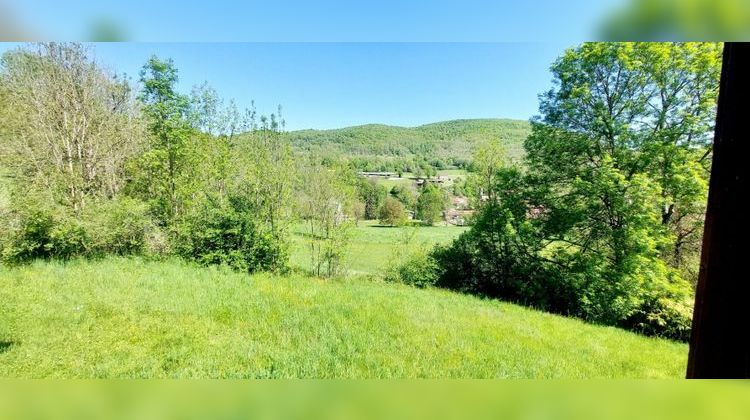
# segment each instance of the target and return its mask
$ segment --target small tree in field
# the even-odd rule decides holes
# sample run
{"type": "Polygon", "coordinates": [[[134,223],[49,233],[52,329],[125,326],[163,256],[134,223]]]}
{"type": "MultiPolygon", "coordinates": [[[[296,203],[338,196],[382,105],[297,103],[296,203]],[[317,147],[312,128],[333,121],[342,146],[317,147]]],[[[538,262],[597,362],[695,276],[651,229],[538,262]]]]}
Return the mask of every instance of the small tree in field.
{"type": "Polygon", "coordinates": [[[472,166],[473,172],[470,181],[477,194],[476,200],[481,203],[483,194],[487,195],[488,201],[494,202],[497,183],[496,175],[497,171],[504,167],[506,163],[506,151],[503,145],[496,138],[479,144],[474,152],[472,166]]]}
{"type": "Polygon", "coordinates": [[[315,162],[303,170],[302,178],[304,183],[300,196],[300,202],[301,214],[306,223],[307,231],[310,240],[309,245],[313,273],[317,276],[331,277],[339,273],[343,267],[343,259],[349,242],[352,225],[352,220],[346,213],[355,197],[355,192],[353,176],[344,168],[338,165],[328,167],[315,162]]]}
{"type": "Polygon", "coordinates": [[[355,200],[351,204],[351,212],[354,219],[355,225],[358,226],[360,220],[364,219],[365,215],[366,206],[364,202],[360,200],[355,200]]]}
{"type": "Polygon", "coordinates": [[[424,187],[417,201],[417,218],[430,225],[431,225],[440,219],[443,211],[445,209],[446,201],[444,194],[439,188],[431,185],[428,185],[424,187]]]}
{"type": "Polygon", "coordinates": [[[379,220],[381,224],[393,226],[398,226],[403,225],[406,221],[406,213],[403,204],[398,200],[389,196],[384,202],[379,211],[379,220]]]}

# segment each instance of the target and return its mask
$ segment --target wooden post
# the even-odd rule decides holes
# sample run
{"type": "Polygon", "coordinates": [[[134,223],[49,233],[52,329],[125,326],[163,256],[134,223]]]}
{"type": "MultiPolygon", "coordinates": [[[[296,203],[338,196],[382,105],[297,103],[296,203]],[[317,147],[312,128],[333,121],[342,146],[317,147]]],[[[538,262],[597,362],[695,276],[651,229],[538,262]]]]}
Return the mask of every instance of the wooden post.
{"type": "Polygon", "coordinates": [[[699,281],[697,287],[687,372],[687,378],[750,378],[750,256],[748,249],[750,218],[750,190],[748,186],[748,172],[750,161],[750,43],[725,43],[713,151],[713,158],[701,258],[699,281]]]}

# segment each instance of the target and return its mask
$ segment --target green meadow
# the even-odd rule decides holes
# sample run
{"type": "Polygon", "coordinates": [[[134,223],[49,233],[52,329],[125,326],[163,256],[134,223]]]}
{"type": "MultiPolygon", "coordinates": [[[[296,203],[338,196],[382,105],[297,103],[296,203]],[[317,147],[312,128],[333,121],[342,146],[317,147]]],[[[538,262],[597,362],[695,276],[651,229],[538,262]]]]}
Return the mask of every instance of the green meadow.
{"type": "MultiPolygon", "coordinates": [[[[381,226],[377,221],[361,221],[351,231],[350,243],[346,250],[345,264],[350,274],[381,274],[389,267],[391,262],[396,262],[418,248],[427,248],[437,244],[447,244],[469,228],[449,225],[402,227],[381,226]]],[[[304,270],[309,269],[311,265],[309,246],[310,242],[306,238],[304,224],[299,224],[294,226],[291,254],[291,264],[293,268],[304,270]]]]}
{"type": "Polygon", "coordinates": [[[175,260],[152,262],[137,258],[109,258],[97,261],[39,262],[15,268],[0,267],[0,377],[37,378],[46,377],[69,378],[624,378],[682,378],[687,354],[686,344],[645,337],[611,327],[602,327],[509,304],[435,289],[422,289],[353,277],[325,280],[302,276],[246,275],[219,268],[203,268],[175,260]]]}

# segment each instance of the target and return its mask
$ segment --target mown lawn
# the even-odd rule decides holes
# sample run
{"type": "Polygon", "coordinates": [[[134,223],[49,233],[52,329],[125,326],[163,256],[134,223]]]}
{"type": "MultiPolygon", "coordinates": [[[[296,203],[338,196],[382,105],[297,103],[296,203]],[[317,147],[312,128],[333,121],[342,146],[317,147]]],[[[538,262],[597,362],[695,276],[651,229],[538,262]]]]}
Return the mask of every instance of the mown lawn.
{"type": "Polygon", "coordinates": [[[613,328],[601,327],[512,305],[439,290],[424,290],[356,278],[324,280],[296,276],[244,275],[213,268],[201,268],[179,261],[149,262],[139,259],[111,258],[99,261],[74,261],[66,264],[39,262],[19,268],[0,268],[0,377],[39,377],[88,378],[92,377],[309,378],[495,377],[502,378],[683,377],[687,351],[685,344],[649,338],[613,328]]]}
{"type": "MultiPolygon", "coordinates": [[[[464,232],[468,227],[436,225],[438,226],[397,227],[380,226],[377,221],[361,221],[358,226],[353,229],[345,260],[347,271],[351,274],[379,274],[388,268],[389,264],[408,254],[412,250],[419,247],[430,247],[436,244],[447,244],[464,232]]],[[[302,223],[293,228],[291,256],[291,266],[304,270],[309,270],[311,266],[309,242],[305,235],[305,227],[302,223]]]]}

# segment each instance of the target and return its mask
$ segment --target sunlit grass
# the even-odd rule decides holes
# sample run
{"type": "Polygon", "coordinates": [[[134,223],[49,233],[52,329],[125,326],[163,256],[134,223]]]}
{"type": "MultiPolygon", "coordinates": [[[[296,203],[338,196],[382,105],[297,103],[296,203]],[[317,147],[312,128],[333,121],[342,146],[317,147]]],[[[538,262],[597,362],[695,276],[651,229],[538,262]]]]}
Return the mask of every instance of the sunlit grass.
{"type": "Polygon", "coordinates": [[[201,268],[177,261],[149,262],[138,259],[114,258],[91,262],[39,263],[17,268],[0,267],[0,377],[222,377],[253,378],[260,377],[331,378],[448,377],[548,378],[559,377],[682,377],[688,348],[680,343],[644,337],[614,328],[597,326],[512,305],[439,290],[424,290],[355,278],[340,280],[323,280],[297,276],[279,277],[264,274],[249,276],[213,268],[201,268]]]}
{"type": "MultiPolygon", "coordinates": [[[[424,226],[414,227],[396,227],[380,226],[377,221],[360,221],[358,226],[354,227],[347,251],[345,264],[350,274],[381,274],[388,268],[389,264],[404,254],[417,247],[430,247],[435,244],[447,244],[469,228],[449,225],[424,226]]],[[[305,227],[302,223],[293,228],[291,256],[291,265],[302,270],[309,270],[311,266],[309,247],[309,240],[304,236],[305,227]]]]}

